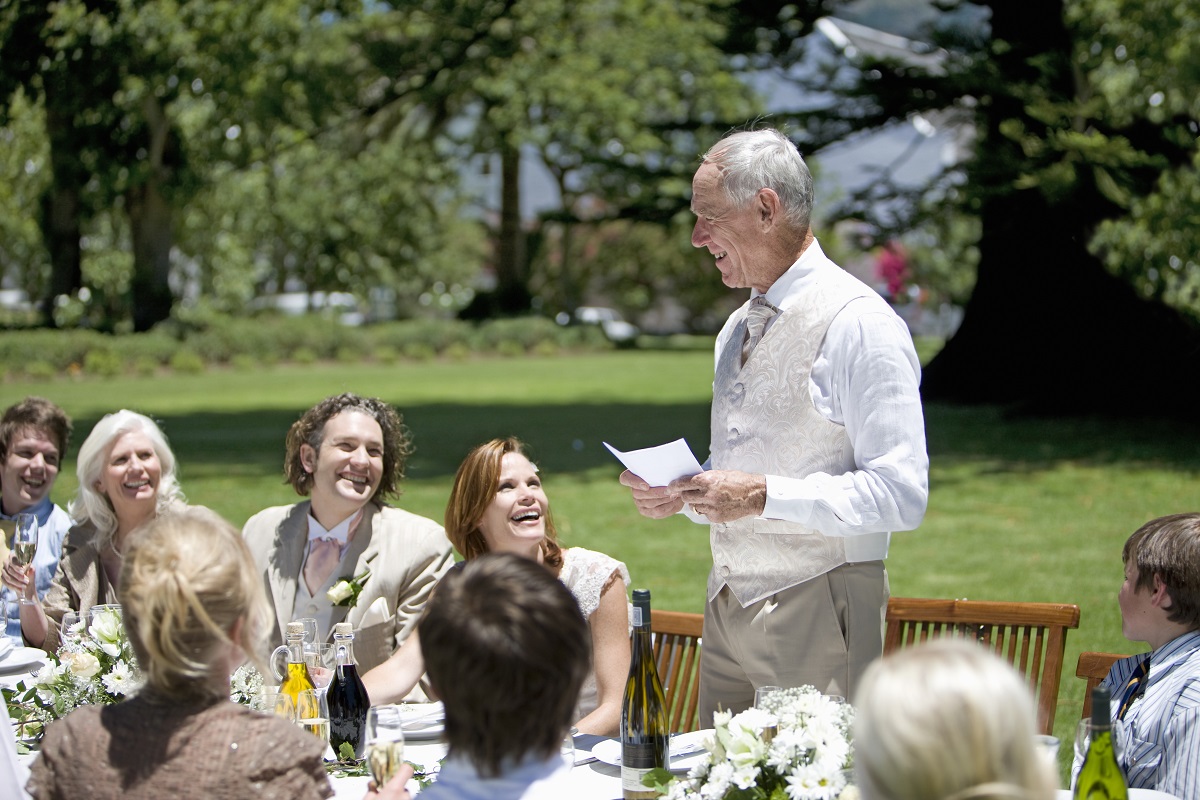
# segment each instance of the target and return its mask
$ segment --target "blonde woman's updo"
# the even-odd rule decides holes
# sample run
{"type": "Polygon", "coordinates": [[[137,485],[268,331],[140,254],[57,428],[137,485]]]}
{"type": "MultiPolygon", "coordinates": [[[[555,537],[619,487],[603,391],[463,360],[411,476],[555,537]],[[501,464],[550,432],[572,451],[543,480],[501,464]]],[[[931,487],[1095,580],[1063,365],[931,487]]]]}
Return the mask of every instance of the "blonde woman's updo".
{"type": "Polygon", "coordinates": [[[189,508],[148,522],[134,533],[122,570],[118,598],[122,606],[126,630],[149,689],[172,697],[195,698],[228,695],[228,671],[239,663],[241,654],[233,655],[230,645],[235,643],[246,654],[257,654],[270,613],[261,583],[256,579],[250,554],[237,529],[207,509],[189,508]]]}
{"type": "Polygon", "coordinates": [[[1048,762],[1035,746],[1036,720],[1034,698],[1021,676],[1008,664],[976,642],[945,638],[908,648],[874,662],[865,673],[854,702],[857,708],[854,734],[856,775],[864,800],[1053,800],[1057,781],[1048,762]]]}

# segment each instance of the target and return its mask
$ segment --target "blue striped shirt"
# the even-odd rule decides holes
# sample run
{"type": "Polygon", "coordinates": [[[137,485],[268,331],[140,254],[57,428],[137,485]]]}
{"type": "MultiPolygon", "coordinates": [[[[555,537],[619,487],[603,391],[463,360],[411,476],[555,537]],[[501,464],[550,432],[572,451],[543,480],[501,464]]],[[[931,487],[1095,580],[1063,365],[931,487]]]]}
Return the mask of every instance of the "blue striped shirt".
{"type": "Polygon", "coordinates": [[[1128,680],[1145,654],[1126,658],[1116,662],[1103,682],[1112,692],[1113,726],[1121,752],[1119,759],[1131,788],[1146,788],[1166,792],[1184,800],[1200,800],[1200,631],[1193,631],[1174,639],[1151,653],[1149,673],[1144,694],[1132,704],[1123,720],[1116,719],[1123,693],[1128,680]]]}

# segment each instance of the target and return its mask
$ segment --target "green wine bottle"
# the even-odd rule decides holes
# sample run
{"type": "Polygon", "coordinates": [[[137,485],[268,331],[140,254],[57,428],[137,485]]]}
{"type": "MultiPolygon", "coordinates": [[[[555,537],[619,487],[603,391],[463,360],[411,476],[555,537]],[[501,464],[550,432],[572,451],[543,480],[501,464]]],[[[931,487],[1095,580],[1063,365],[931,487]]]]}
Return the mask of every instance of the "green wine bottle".
{"type": "Polygon", "coordinates": [[[1128,790],[1125,777],[1116,756],[1110,711],[1110,692],[1105,686],[1100,685],[1093,689],[1091,730],[1088,749],[1075,784],[1073,796],[1076,800],[1128,800],[1128,790]]]}
{"type": "Polygon", "coordinates": [[[621,777],[624,800],[647,800],[659,795],[641,782],[646,774],[654,768],[668,768],[669,738],[667,708],[661,683],[655,664],[651,636],[650,590],[633,590],[633,632],[631,663],[622,703],[621,726],[622,758],[621,777]]]}

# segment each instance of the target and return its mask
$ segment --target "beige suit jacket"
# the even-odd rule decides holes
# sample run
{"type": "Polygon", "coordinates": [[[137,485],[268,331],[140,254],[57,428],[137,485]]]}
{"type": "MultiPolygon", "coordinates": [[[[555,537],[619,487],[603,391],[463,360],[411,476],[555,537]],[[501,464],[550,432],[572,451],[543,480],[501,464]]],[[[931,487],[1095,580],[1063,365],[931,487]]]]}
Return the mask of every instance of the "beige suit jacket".
{"type": "MultiPolygon", "coordinates": [[[[363,519],[347,549],[338,577],[357,576],[369,569],[370,574],[354,607],[334,606],[331,625],[345,620],[353,624],[356,632],[354,652],[361,673],[383,662],[413,631],[438,579],[453,565],[452,547],[440,524],[403,510],[370,502],[365,506],[363,519]]],[[[294,505],[269,508],[255,515],[244,526],[243,533],[265,585],[277,623],[270,636],[270,649],[282,645],[287,623],[293,619],[295,599],[307,545],[309,500],[294,505]]]]}

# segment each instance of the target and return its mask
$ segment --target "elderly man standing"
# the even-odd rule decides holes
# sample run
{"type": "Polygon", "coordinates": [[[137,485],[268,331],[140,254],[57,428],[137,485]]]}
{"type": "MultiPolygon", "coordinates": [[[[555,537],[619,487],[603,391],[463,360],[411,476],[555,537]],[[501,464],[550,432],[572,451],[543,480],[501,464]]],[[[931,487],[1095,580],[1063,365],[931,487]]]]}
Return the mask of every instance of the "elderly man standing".
{"type": "Polygon", "coordinates": [[[709,470],[656,488],[628,471],[621,476],[642,515],[657,519],[682,511],[709,525],[713,565],[708,584],[701,669],[701,713],[704,720],[719,708],[739,711],[752,704],[756,686],[810,684],[827,693],[852,697],[864,668],[882,652],[882,616],[889,595],[884,561],[891,531],[914,529],[923,518],[928,494],[928,463],[919,390],[920,366],[906,325],[876,293],[825,257],[810,228],[813,193],[812,175],[793,144],[778,131],[767,129],[734,133],[716,144],[705,156],[693,180],[694,246],[709,250],[726,286],[752,289],[751,300],[731,315],[717,338],[709,470]]]}
{"type": "MultiPolygon", "coordinates": [[[[36,600],[45,596],[51,585],[61,556],[63,539],[72,523],[67,513],[51,501],[50,496],[68,446],[73,424],[67,414],[55,404],[43,398],[31,396],[7,408],[0,420],[0,517],[6,543],[10,543],[15,527],[14,518],[22,512],[36,515],[39,528],[38,543],[33,562],[28,568],[21,567],[13,556],[3,563],[3,589],[0,593],[0,600],[6,604],[15,603],[18,596],[28,600],[36,600]]],[[[7,635],[19,642],[21,638],[20,616],[12,614],[8,621],[7,635]]]]}
{"type": "Polygon", "coordinates": [[[411,635],[436,583],[452,564],[452,548],[440,524],[382,502],[397,492],[410,442],[397,412],[382,400],[347,393],[325,399],[303,414],[287,433],[285,472],[287,481],[308,501],[263,510],[246,522],[243,533],[263,577],[279,624],[273,628],[271,647],[281,644],[287,623],[295,618],[316,618],[319,639],[326,641],[334,623],[348,620],[356,629],[355,654],[362,672],[383,662],[411,635]],[[358,591],[335,602],[328,592],[343,579],[357,585],[358,591]]]}

